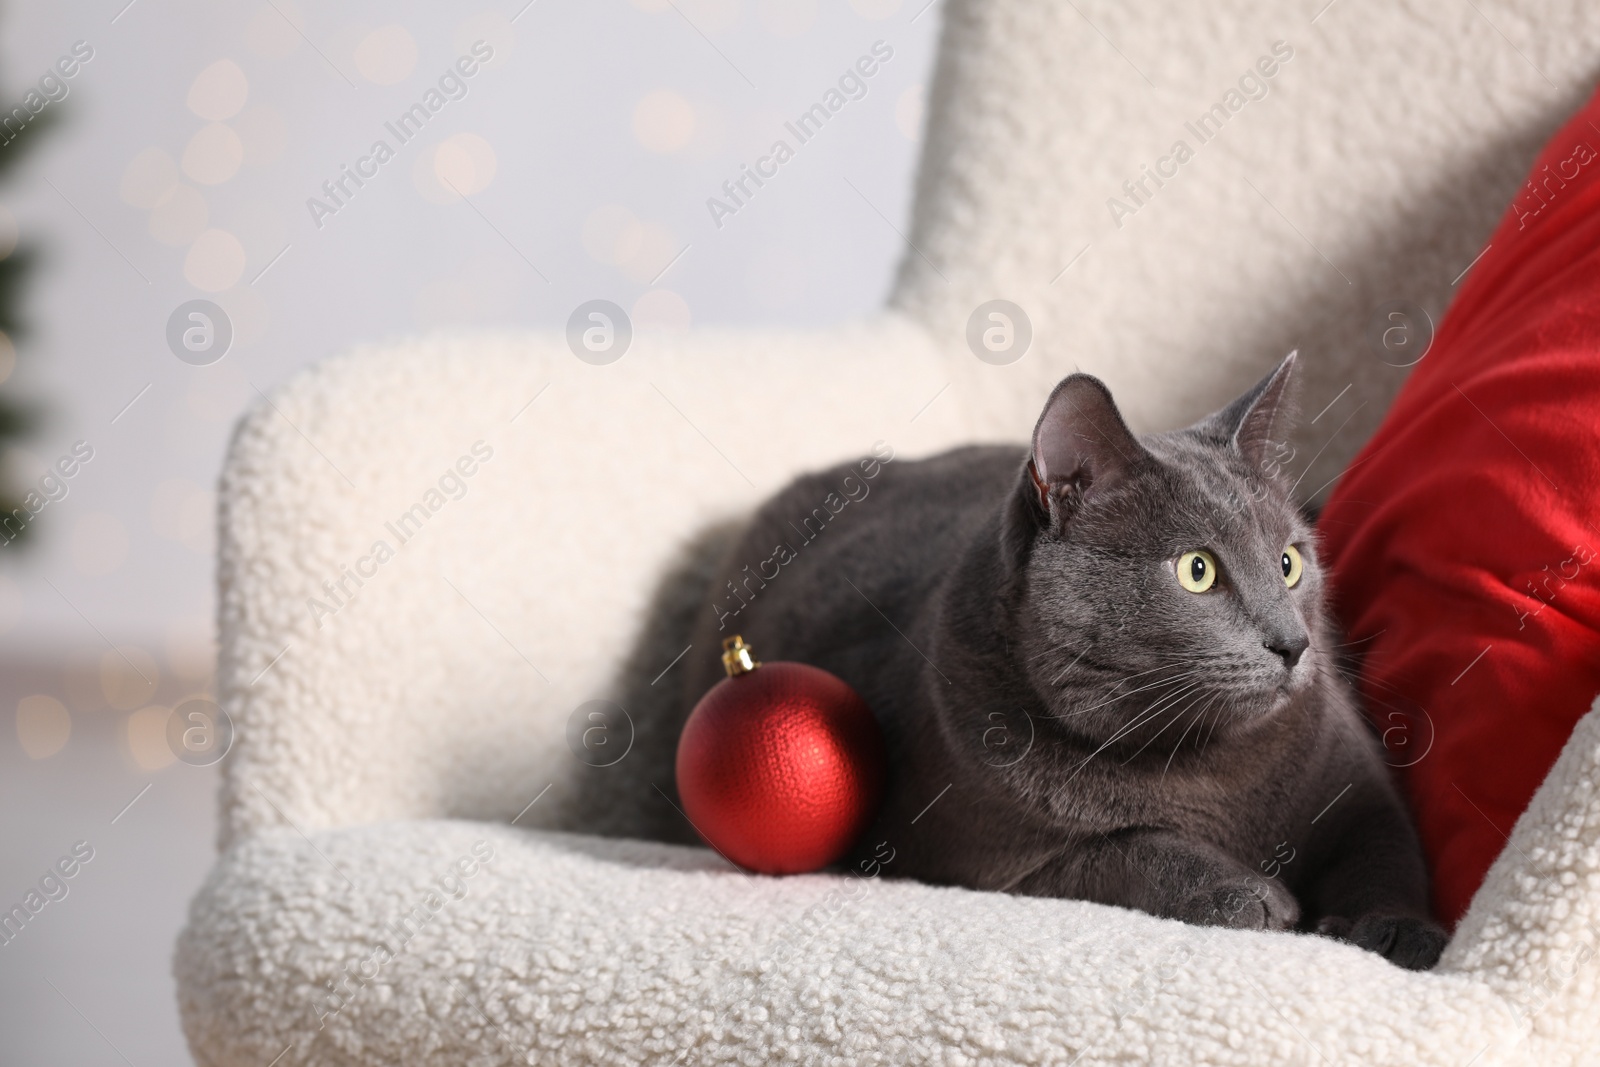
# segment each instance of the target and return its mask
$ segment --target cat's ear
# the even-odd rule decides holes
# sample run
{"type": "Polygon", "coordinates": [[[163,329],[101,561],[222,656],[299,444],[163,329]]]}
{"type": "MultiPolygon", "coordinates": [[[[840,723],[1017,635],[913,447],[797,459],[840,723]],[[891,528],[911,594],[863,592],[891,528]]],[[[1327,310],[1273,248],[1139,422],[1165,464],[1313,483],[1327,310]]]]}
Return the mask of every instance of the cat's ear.
{"type": "Polygon", "coordinates": [[[1034,493],[1033,501],[1055,529],[1060,529],[1076,512],[1087,495],[1110,486],[1126,476],[1147,454],[1125,423],[1107,388],[1097,378],[1079,373],[1067,377],[1054,388],[1035,427],[1028,471],[1034,493]]]}
{"type": "Polygon", "coordinates": [[[1264,462],[1277,443],[1283,442],[1295,419],[1298,377],[1294,372],[1297,360],[1297,350],[1289,353],[1276,368],[1253,387],[1207,420],[1218,434],[1235,447],[1255,467],[1264,462]]]}

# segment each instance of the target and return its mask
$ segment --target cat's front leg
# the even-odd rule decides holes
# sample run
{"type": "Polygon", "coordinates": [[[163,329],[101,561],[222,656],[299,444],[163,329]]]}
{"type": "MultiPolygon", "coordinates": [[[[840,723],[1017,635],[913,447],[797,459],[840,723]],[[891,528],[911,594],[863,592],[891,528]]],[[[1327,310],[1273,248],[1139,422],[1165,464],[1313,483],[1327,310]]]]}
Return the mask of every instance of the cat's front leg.
{"type": "Polygon", "coordinates": [[[1382,782],[1357,783],[1319,845],[1318,869],[1303,890],[1317,932],[1347,940],[1408,969],[1425,970],[1435,965],[1449,937],[1430,917],[1427,899],[1427,879],[1416,835],[1396,795],[1382,782]]]}
{"type": "Polygon", "coordinates": [[[1292,929],[1299,920],[1300,906],[1291,892],[1277,879],[1265,878],[1217,848],[1164,830],[1134,829],[1090,836],[1051,858],[1014,887],[1015,892],[1030,895],[1075,898],[1139,909],[1151,914],[1197,924],[1244,929],[1292,929]]]}

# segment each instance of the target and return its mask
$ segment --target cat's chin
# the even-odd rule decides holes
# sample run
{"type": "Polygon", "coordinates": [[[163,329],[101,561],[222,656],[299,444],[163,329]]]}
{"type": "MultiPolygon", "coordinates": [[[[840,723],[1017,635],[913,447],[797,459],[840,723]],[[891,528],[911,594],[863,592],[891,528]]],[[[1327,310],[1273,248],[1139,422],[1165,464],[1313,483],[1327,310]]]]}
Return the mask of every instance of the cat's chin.
{"type": "Polygon", "coordinates": [[[1265,714],[1268,718],[1286,712],[1299,695],[1299,691],[1286,686],[1279,686],[1268,695],[1268,709],[1265,714]]]}
{"type": "Polygon", "coordinates": [[[1289,713],[1298,699],[1303,696],[1304,687],[1296,688],[1284,685],[1239,698],[1232,713],[1225,718],[1216,732],[1220,735],[1237,737],[1248,734],[1289,713]]]}

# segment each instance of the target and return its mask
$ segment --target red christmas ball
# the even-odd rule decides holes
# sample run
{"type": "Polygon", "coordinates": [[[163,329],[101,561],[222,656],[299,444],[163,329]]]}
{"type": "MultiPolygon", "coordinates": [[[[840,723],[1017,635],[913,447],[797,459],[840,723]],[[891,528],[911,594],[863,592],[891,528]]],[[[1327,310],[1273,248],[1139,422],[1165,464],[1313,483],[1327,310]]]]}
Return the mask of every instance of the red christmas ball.
{"type": "Polygon", "coordinates": [[[847,683],[825,670],[795,662],[758,663],[740,637],[725,640],[723,660],[729,674],[700,699],[685,725],[676,754],[677,789],[690,822],[708,845],[740,867],[770,875],[813,872],[839,859],[869,826],[882,799],[888,759],[880,727],[863,700],[847,683]]]}

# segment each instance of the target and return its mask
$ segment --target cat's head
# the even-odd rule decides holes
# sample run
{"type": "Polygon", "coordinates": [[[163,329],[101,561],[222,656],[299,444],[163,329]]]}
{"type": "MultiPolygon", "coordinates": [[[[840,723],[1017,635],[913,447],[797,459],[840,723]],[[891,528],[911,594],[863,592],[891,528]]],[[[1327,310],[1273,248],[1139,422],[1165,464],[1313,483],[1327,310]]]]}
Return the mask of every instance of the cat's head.
{"type": "Polygon", "coordinates": [[[1055,387],[1036,426],[1031,452],[1010,505],[1006,535],[1016,590],[1012,639],[1034,688],[1065,727],[1095,740],[1120,739],[1173,752],[1182,737],[1237,735],[1279,713],[1321,673],[1331,671],[1323,609],[1324,582],[1311,528],[1290,499],[1290,480],[1303,465],[1283,441],[1292,420],[1293,353],[1260,383],[1220,411],[1186,429],[1137,438],[1129,431],[1105,385],[1089,375],[1073,374],[1055,387]]]}

